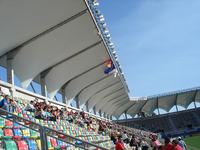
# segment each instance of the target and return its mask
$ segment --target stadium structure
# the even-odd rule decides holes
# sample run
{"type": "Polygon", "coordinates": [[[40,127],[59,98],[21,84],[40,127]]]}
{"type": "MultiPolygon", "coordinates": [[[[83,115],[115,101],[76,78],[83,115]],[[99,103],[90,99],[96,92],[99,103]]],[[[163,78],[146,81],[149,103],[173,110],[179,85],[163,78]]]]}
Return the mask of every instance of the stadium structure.
{"type": "Polygon", "coordinates": [[[103,16],[98,9],[98,2],[95,0],[55,0],[9,0],[1,2],[0,9],[0,64],[6,75],[6,80],[1,79],[4,77],[3,72],[0,78],[1,100],[8,95],[17,108],[11,112],[0,108],[0,126],[1,148],[14,150],[16,149],[31,150],[42,149],[42,150],[53,149],[114,149],[115,147],[108,134],[89,130],[87,126],[78,126],[76,123],[63,121],[58,117],[56,121],[35,118],[34,113],[25,110],[25,106],[36,98],[38,103],[47,105],[76,114],[83,113],[98,122],[102,122],[107,125],[109,130],[125,131],[131,134],[137,134],[141,136],[148,136],[154,132],[164,132],[171,134],[181,129],[177,134],[185,134],[186,127],[191,132],[199,132],[200,120],[199,107],[191,110],[162,115],[153,116],[154,109],[161,108],[167,111],[174,106],[180,105],[186,108],[192,102],[200,102],[200,89],[197,88],[158,96],[134,98],[129,97],[129,90],[116,54],[115,46],[111,40],[111,36],[107,27],[103,16]],[[125,112],[126,120],[112,121],[112,116],[118,117],[125,112]],[[34,86],[35,82],[41,89],[41,94],[38,94],[34,86]],[[128,119],[127,114],[134,116],[137,114],[141,117],[128,119]],[[57,101],[57,94],[62,95],[62,101],[57,101]],[[70,106],[73,100],[76,102],[76,108],[70,106]],[[183,119],[188,119],[188,123],[182,124],[183,119]],[[16,80],[20,81],[20,87],[16,85],[16,80]],[[26,90],[31,87],[32,91],[26,90]]]}

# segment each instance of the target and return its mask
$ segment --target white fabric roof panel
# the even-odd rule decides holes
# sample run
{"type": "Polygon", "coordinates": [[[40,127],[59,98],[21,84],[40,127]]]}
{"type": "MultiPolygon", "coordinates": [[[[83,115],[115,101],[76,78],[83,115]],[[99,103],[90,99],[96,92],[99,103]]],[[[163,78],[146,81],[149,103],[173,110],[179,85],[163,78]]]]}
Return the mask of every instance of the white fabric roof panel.
{"type": "Polygon", "coordinates": [[[145,105],[143,106],[142,111],[147,113],[150,114],[157,108],[157,98],[150,98],[152,99],[148,99],[145,105]]]}
{"type": "MultiPolygon", "coordinates": [[[[118,96],[114,98],[116,99],[112,99],[105,104],[103,104],[105,105],[101,107],[103,108],[101,108],[103,112],[107,112],[116,102],[122,101],[122,99],[126,99],[127,97],[127,95],[125,94],[121,95],[118,96]]],[[[122,90],[122,92],[123,92],[123,91],[122,90]]]]}
{"type": "Polygon", "coordinates": [[[140,112],[140,111],[146,102],[146,100],[140,100],[135,102],[137,103],[135,104],[130,108],[127,110],[127,114],[129,114],[133,116],[134,115],[140,112]]]}
{"type": "Polygon", "coordinates": [[[136,102],[132,101],[129,101],[128,99],[124,100],[124,102],[120,104],[120,105],[119,107],[119,103],[116,108],[112,110],[111,114],[113,114],[117,116],[120,116],[127,108],[128,107],[131,105],[132,105],[136,102]]]}
{"type": "MultiPolygon", "coordinates": [[[[124,108],[123,106],[125,105],[126,108],[127,107],[129,106],[126,106],[127,102],[130,103],[131,102],[126,99],[127,98],[124,99],[125,98],[121,99],[121,101],[116,103],[116,104],[111,105],[109,110],[108,110],[105,112],[112,115],[116,115],[116,114],[112,112],[114,112],[124,108]],[[118,103],[119,104],[120,103],[124,103],[119,107],[118,103]]],[[[131,104],[129,104],[129,105],[130,105],[131,104]]]]}
{"type": "Polygon", "coordinates": [[[163,109],[167,111],[167,112],[175,105],[176,101],[176,99],[177,95],[175,95],[177,94],[173,95],[161,97],[158,98],[158,107],[163,109]]]}
{"type": "MultiPolygon", "coordinates": [[[[95,105],[97,110],[102,109],[103,111],[103,107],[106,105],[110,105],[108,104],[109,100],[110,100],[114,99],[112,98],[117,99],[116,96],[117,95],[121,94],[120,93],[121,90],[123,93],[123,88],[120,89],[112,93],[107,96],[106,96],[101,100],[103,101],[100,101],[95,105]]],[[[128,95],[127,96],[128,98],[128,95]]]]}
{"type": "Polygon", "coordinates": [[[122,71],[117,64],[111,49],[106,44],[109,40],[104,39],[100,32],[99,24],[96,24],[95,18],[88,7],[86,0],[56,0],[37,0],[33,1],[29,0],[17,0],[13,1],[10,0],[1,2],[0,9],[0,31],[2,36],[0,36],[0,56],[12,50],[13,58],[13,68],[20,81],[23,88],[27,88],[32,80],[39,82],[41,76],[45,79],[48,95],[52,99],[61,88],[65,90],[67,101],[77,96],[81,103],[83,103],[89,99],[89,106],[93,107],[97,103],[97,107],[101,107],[98,101],[103,100],[107,101],[117,94],[114,93],[118,90],[119,93],[128,95],[128,88],[123,77],[120,72],[122,71]],[[119,76],[115,78],[113,74],[109,75],[104,75],[104,62],[111,58],[113,62],[118,70],[119,76]],[[99,94],[94,94],[100,90],[102,91],[99,94]],[[92,95],[97,96],[97,97],[90,99],[92,95]],[[105,97],[109,94],[113,96],[105,97]],[[112,86],[115,82],[117,84],[112,86]]]}
{"type": "Polygon", "coordinates": [[[177,101],[177,105],[179,105],[185,108],[187,108],[187,107],[194,99],[194,97],[195,91],[188,91],[190,92],[186,92],[178,94],[177,101]]]}
{"type": "MultiPolygon", "coordinates": [[[[111,78],[113,77],[109,77],[113,75],[111,73],[108,77],[106,74],[106,76],[102,75],[102,77],[96,80],[91,81],[89,76],[85,76],[84,80],[81,74],[80,76],[79,76],[74,79],[70,80],[66,85],[65,87],[65,91],[67,98],[67,99],[71,99],[77,95],[80,95],[82,92],[83,91],[89,87],[102,81],[102,83],[104,79],[105,81],[107,78],[111,78]],[[91,82],[88,81],[90,80],[91,82]],[[80,86],[77,86],[78,85],[80,86]]],[[[86,74],[89,72],[85,73],[86,74]]],[[[97,68],[99,68],[98,66],[97,68]]]]}
{"type": "Polygon", "coordinates": [[[196,94],[195,99],[196,102],[200,102],[200,90],[198,90],[196,94]]]}
{"type": "Polygon", "coordinates": [[[27,88],[31,81],[41,72],[47,69],[53,65],[67,58],[68,58],[74,54],[79,52],[85,48],[101,40],[97,35],[93,22],[91,22],[91,16],[87,13],[55,30],[47,34],[25,46],[18,52],[14,60],[14,68],[16,71],[16,73],[21,81],[24,88],[27,88]]]}
{"type": "Polygon", "coordinates": [[[94,84],[86,88],[81,92],[79,97],[77,97],[82,99],[79,99],[81,105],[85,103],[87,101],[93,96],[100,91],[112,85],[117,82],[121,82],[120,81],[119,77],[115,78],[113,74],[110,75],[106,78],[103,80],[101,80],[101,81],[94,84]]]}
{"type": "MultiPolygon", "coordinates": [[[[164,109],[165,110],[168,112],[172,107],[176,105],[176,104],[185,107],[183,108],[187,108],[192,102],[197,101],[195,102],[200,102],[200,88],[198,87],[196,88],[189,89],[178,91],[172,92],[165,94],[155,96],[147,97],[146,104],[145,102],[143,106],[141,106],[141,111],[146,113],[148,114],[152,114],[155,109],[160,108],[164,109]]],[[[138,113],[138,105],[137,108],[132,107],[134,108],[129,109],[128,114],[133,114],[138,113]]],[[[139,103],[139,100],[138,101],[139,103]]]]}
{"type": "Polygon", "coordinates": [[[68,97],[68,93],[69,93],[71,88],[75,87],[77,90],[76,94],[74,95],[78,95],[78,99],[82,100],[83,99],[82,96],[82,91],[84,91],[84,89],[88,86],[89,86],[97,81],[102,79],[103,78],[107,77],[107,75],[105,75],[103,71],[104,65],[102,65],[89,71],[84,74],[83,74],[77,78],[70,81],[67,85],[65,89],[66,95],[68,100],[69,100],[74,97],[68,97]]]}
{"type": "Polygon", "coordinates": [[[0,33],[4,36],[0,36],[0,55],[1,55],[16,47],[37,35],[52,27],[61,22],[82,11],[87,8],[84,1],[70,0],[33,0],[7,0],[1,1],[0,8],[0,33]]]}
{"type": "Polygon", "coordinates": [[[91,69],[96,66],[98,65],[98,66],[103,64],[105,60],[107,60],[109,57],[105,49],[103,52],[103,46],[104,45],[100,44],[96,46],[68,60],[52,68],[48,74],[46,75],[45,79],[48,91],[50,98],[53,98],[59,89],[67,82],[74,77],[83,73],[89,69],[91,69]]]}
{"type": "Polygon", "coordinates": [[[102,100],[103,98],[104,97],[109,94],[111,94],[111,93],[116,91],[117,90],[118,90],[123,87],[121,83],[119,82],[115,84],[107,88],[106,88],[93,96],[88,100],[89,108],[93,108],[96,104],[97,102],[102,100]]]}

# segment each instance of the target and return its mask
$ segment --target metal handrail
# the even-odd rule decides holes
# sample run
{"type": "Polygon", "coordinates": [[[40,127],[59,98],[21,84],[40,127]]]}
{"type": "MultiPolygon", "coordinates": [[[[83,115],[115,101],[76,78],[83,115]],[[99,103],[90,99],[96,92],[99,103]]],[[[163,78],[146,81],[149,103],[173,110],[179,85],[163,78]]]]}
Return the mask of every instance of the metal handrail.
{"type": "Polygon", "coordinates": [[[88,150],[90,150],[95,147],[96,148],[98,148],[102,150],[108,150],[108,149],[95,144],[91,143],[88,142],[77,138],[59,131],[55,130],[45,126],[43,126],[39,124],[25,118],[23,118],[12,113],[6,111],[0,108],[0,117],[4,118],[13,122],[16,122],[21,125],[27,128],[29,128],[35,131],[40,132],[40,137],[42,148],[42,150],[46,150],[48,149],[47,142],[47,135],[53,137],[71,145],[88,150]],[[67,139],[70,139],[74,141],[78,141],[82,143],[82,145],[78,145],[71,142],[67,139]],[[61,138],[58,136],[57,135],[62,135],[66,138],[65,139],[61,138]],[[28,122],[30,125],[23,124],[20,122],[28,122]],[[3,114],[10,115],[8,118],[3,114]],[[56,134],[56,137],[55,135],[56,134]]]}

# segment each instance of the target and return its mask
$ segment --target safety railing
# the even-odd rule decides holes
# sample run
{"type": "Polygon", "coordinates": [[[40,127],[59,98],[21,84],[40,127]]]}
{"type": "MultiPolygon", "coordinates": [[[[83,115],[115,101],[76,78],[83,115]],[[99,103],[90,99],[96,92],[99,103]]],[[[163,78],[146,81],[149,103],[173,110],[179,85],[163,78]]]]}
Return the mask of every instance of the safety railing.
{"type": "MultiPolygon", "coordinates": [[[[2,109],[0,109],[0,117],[17,123],[20,125],[33,130],[40,133],[40,137],[41,145],[42,150],[48,150],[47,140],[47,136],[57,139],[75,147],[81,148],[82,149],[91,150],[95,149],[108,150],[107,148],[99,146],[100,143],[94,144],[95,143],[90,143],[88,142],[64,133],[62,131],[58,131],[45,126],[43,126],[37,123],[32,121],[25,118],[23,118],[12,113],[6,111],[2,109]]],[[[115,149],[113,148],[108,148],[111,149],[115,149]]]]}

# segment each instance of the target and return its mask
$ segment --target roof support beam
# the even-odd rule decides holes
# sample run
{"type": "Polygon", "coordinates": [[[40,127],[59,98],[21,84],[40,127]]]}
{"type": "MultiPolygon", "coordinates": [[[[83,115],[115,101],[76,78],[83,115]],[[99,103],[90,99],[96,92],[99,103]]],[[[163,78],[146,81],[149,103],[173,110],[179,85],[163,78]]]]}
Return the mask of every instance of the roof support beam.
{"type": "Polygon", "coordinates": [[[142,110],[148,101],[147,99],[141,108],[140,107],[140,112],[142,112],[142,110]]]}
{"type": "Polygon", "coordinates": [[[6,55],[7,57],[6,61],[7,63],[7,82],[11,84],[12,86],[9,90],[12,98],[14,98],[15,94],[15,86],[14,75],[13,60],[15,56],[16,53],[10,52],[6,55]]]}
{"type": "Polygon", "coordinates": [[[197,89],[194,94],[193,100],[194,104],[194,107],[197,108],[196,103],[196,98],[198,91],[197,89]]]}
{"type": "Polygon", "coordinates": [[[86,107],[86,111],[89,112],[88,102],[87,101],[85,105],[86,107]]]}
{"type": "Polygon", "coordinates": [[[80,103],[77,97],[75,97],[76,105],[77,108],[80,109],[80,103]]]}
{"type": "Polygon", "coordinates": [[[126,109],[125,112],[129,112],[127,111],[135,105],[137,104],[135,103],[133,104],[126,109]]]}
{"type": "Polygon", "coordinates": [[[178,94],[176,94],[175,104],[176,108],[177,113],[178,111],[177,101],[178,99],[178,94]]]}
{"type": "Polygon", "coordinates": [[[158,115],[160,115],[159,105],[159,101],[157,96],[157,105],[158,115]]]}
{"type": "Polygon", "coordinates": [[[62,98],[62,102],[65,104],[67,104],[66,93],[64,88],[62,86],[61,90],[62,98]]]}
{"type": "Polygon", "coordinates": [[[94,105],[93,110],[93,111],[96,116],[96,107],[94,105]]]}

